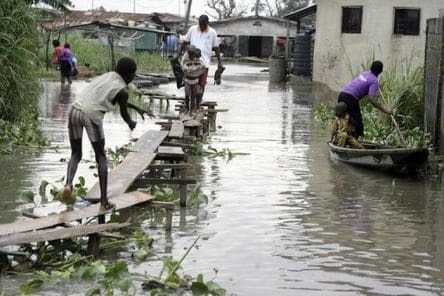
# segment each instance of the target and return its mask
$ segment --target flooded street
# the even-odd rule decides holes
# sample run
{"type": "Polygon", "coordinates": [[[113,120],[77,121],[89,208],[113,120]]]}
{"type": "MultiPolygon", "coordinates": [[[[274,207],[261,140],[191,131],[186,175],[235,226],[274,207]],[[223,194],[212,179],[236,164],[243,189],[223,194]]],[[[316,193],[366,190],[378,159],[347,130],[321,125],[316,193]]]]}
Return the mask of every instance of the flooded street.
{"type": "MultiPolygon", "coordinates": [[[[172,233],[166,236],[161,224],[154,230],[143,214],[137,211],[137,226],[155,238],[155,253],[160,256],[172,256],[178,260],[199,234],[198,248],[192,250],[182,265],[185,273],[194,276],[202,272],[207,280],[212,279],[214,267],[218,272],[215,281],[233,295],[444,295],[444,208],[441,185],[422,180],[403,178],[331,162],[327,143],[330,132],[312,119],[311,85],[269,85],[267,73],[260,72],[264,67],[228,65],[220,86],[215,86],[211,75],[205,96],[206,100],[216,100],[221,108],[228,108],[229,112],[218,114],[217,123],[220,127],[210,139],[211,146],[220,149],[228,148],[235,153],[249,153],[229,160],[219,157],[194,160],[198,181],[210,202],[198,210],[175,210],[172,233]]],[[[40,106],[43,112],[45,134],[55,148],[27,155],[17,154],[11,157],[0,157],[3,172],[0,176],[2,223],[24,219],[19,212],[31,206],[18,198],[20,191],[31,190],[35,192],[43,179],[54,183],[64,177],[69,150],[66,122],[69,103],[87,83],[76,80],[71,87],[61,88],[58,82],[46,82],[40,106]]],[[[118,114],[106,114],[104,126],[107,147],[114,149],[128,143],[130,138],[137,138],[149,129],[159,129],[155,119],[142,121],[139,116],[136,128],[132,133],[118,114]]],[[[95,171],[89,168],[95,161],[88,139],[84,139],[84,160],[80,163],[76,178],[83,175],[89,188],[96,182],[95,171]]],[[[38,295],[83,295],[90,285],[81,281],[84,291],[68,282],[38,295]]],[[[162,261],[154,257],[148,262],[131,266],[132,273],[157,275],[162,261]]],[[[3,290],[13,290],[22,279],[8,275],[1,283],[3,290]]],[[[173,83],[159,86],[169,93],[181,95],[173,83]]],[[[118,254],[119,259],[132,261],[123,249],[118,254]]]]}

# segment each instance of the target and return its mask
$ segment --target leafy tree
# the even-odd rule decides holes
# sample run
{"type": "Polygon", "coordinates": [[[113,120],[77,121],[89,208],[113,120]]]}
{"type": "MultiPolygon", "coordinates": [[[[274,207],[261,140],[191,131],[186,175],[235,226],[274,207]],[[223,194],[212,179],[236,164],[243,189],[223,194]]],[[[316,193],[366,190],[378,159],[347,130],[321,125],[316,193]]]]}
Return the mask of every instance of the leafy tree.
{"type": "Polygon", "coordinates": [[[257,15],[263,13],[268,16],[275,16],[280,17],[291,12],[304,7],[311,4],[316,2],[312,0],[273,0],[275,1],[269,0],[257,0],[251,9],[251,11],[256,13],[257,15]]]}
{"type": "Polygon", "coordinates": [[[309,0],[284,0],[280,2],[282,2],[282,6],[278,9],[280,17],[281,16],[287,14],[304,7],[310,4],[312,2],[309,0]]]}
{"type": "Polygon", "coordinates": [[[45,4],[50,6],[57,10],[65,11],[69,11],[69,7],[73,7],[73,6],[70,0],[26,0],[29,5],[38,4],[45,4]]]}
{"type": "Polygon", "coordinates": [[[245,6],[238,0],[207,0],[206,5],[209,9],[214,10],[215,14],[210,12],[207,12],[210,16],[219,20],[231,18],[235,17],[239,17],[245,14],[247,10],[245,6]]]}

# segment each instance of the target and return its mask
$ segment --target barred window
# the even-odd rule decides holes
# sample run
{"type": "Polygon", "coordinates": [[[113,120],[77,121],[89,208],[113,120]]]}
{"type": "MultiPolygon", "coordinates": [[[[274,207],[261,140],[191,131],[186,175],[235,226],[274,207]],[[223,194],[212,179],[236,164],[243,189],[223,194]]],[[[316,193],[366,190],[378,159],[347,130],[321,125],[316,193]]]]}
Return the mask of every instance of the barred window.
{"type": "Polygon", "coordinates": [[[362,16],[363,10],[362,6],[355,6],[351,7],[342,7],[342,33],[361,33],[362,20],[362,16]]]}
{"type": "Polygon", "coordinates": [[[394,34],[403,35],[419,35],[420,31],[420,9],[415,9],[395,8],[394,34]]]}

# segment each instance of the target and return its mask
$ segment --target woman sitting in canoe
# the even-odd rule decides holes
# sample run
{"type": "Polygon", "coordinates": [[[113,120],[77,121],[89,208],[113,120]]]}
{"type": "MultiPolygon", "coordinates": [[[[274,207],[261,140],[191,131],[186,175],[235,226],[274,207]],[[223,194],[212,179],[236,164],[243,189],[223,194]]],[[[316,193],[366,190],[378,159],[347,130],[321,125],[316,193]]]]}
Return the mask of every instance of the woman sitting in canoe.
{"type": "Polygon", "coordinates": [[[387,114],[391,115],[392,111],[388,108],[381,105],[375,98],[379,90],[379,85],[378,76],[383,70],[383,63],[380,61],[375,61],[371,64],[370,71],[366,71],[360,74],[345,86],[341,91],[338,97],[338,102],[344,102],[347,106],[347,111],[350,117],[350,122],[356,127],[356,138],[363,135],[364,129],[360,107],[360,100],[367,96],[370,103],[379,110],[387,114]]]}

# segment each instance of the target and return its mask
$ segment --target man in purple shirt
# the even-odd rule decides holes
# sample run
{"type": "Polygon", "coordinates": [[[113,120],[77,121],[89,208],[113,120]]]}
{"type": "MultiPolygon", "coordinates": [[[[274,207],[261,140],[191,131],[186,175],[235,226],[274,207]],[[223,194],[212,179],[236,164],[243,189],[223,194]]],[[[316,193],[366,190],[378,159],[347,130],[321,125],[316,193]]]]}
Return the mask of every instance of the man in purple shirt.
{"type": "Polygon", "coordinates": [[[375,107],[385,113],[392,114],[391,110],[381,105],[376,99],[379,89],[378,75],[383,72],[383,63],[379,61],[374,61],[371,66],[369,71],[363,72],[346,85],[341,91],[338,98],[338,102],[344,102],[347,106],[347,111],[350,117],[350,121],[356,128],[356,138],[363,135],[364,129],[360,107],[360,100],[367,96],[370,103],[375,107]]]}

